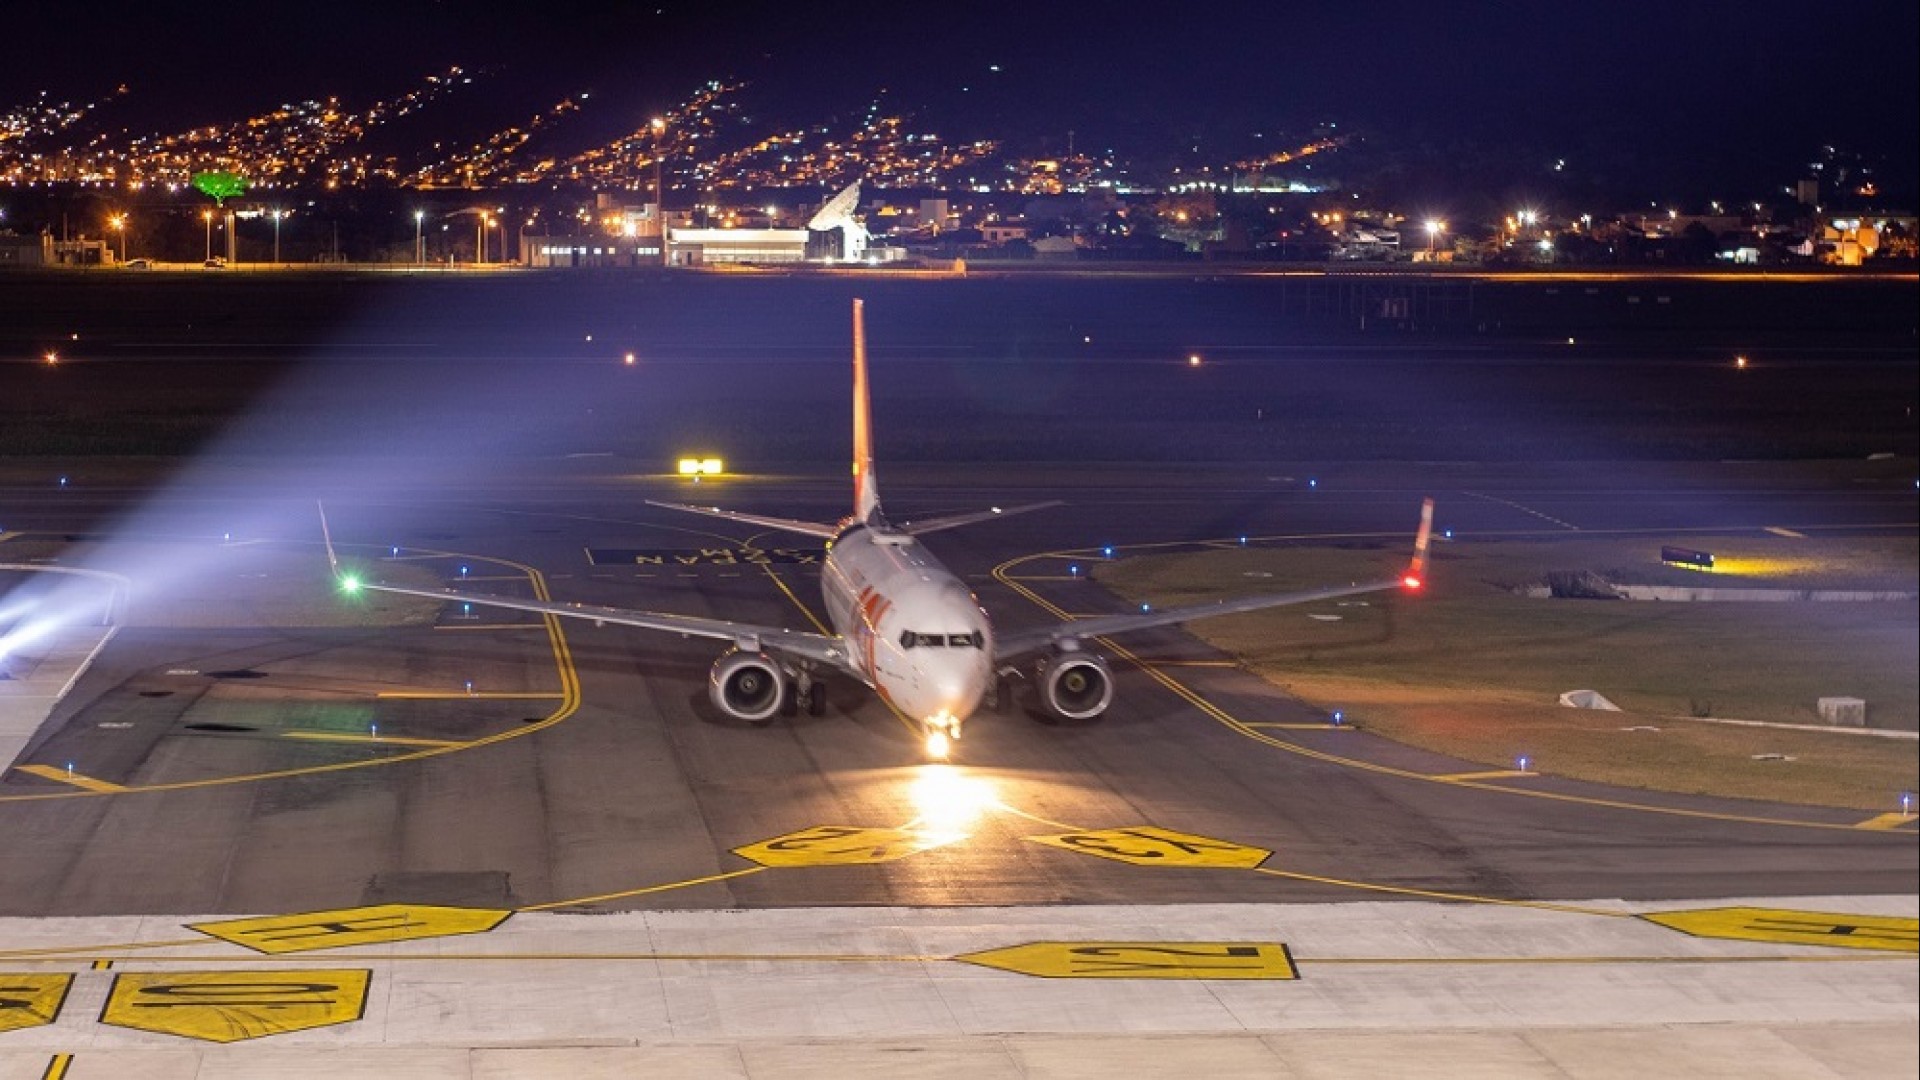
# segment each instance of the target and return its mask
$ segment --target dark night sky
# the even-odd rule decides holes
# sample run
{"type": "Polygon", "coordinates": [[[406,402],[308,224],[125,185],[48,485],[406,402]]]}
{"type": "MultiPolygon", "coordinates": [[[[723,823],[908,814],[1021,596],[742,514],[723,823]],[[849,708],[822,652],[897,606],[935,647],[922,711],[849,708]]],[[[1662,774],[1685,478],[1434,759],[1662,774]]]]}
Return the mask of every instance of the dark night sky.
{"type": "Polygon", "coordinates": [[[1577,160],[1627,151],[1656,171],[1775,174],[1831,142],[1884,160],[1899,187],[1910,189],[1920,153],[1920,6],[1907,2],[1684,4],[1646,2],[1454,4],[1367,0],[1332,3],[845,3],[613,4],[550,0],[538,4],[344,0],[300,5],[16,4],[0,17],[10,56],[0,68],[0,103],[18,103],[42,88],[83,100],[124,81],[134,89],[128,115],[168,129],[235,117],[282,99],[339,94],[353,102],[396,91],[444,65],[497,66],[502,87],[526,90],[515,121],[564,92],[591,89],[607,104],[610,134],[711,77],[746,77],[773,106],[799,120],[858,109],[881,88],[944,134],[1058,138],[1072,128],[1085,149],[1109,145],[1134,153],[1201,143],[1231,151],[1253,148],[1252,132],[1299,131],[1325,118],[1406,144],[1499,146],[1577,160]]]}

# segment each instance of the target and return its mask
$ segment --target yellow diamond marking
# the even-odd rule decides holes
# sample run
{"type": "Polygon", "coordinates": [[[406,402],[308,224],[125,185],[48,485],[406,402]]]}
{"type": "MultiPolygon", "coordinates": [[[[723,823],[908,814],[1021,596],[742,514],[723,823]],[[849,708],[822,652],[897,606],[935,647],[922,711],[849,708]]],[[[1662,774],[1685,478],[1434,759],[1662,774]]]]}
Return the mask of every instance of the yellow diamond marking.
{"type": "Polygon", "coordinates": [[[1642,914],[1643,919],[1700,937],[1905,952],[1920,952],[1920,919],[1746,907],[1727,907],[1642,914]]]}
{"type": "Polygon", "coordinates": [[[1057,978],[1229,980],[1293,980],[1300,977],[1286,946],[1280,943],[1252,942],[1036,942],[1017,946],[960,955],[957,960],[1031,976],[1057,978]]]}
{"type": "Polygon", "coordinates": [[[822,825],[733,849],[734,853],[767,867],[792,867],[865,864],[891,861],[961,839],[955,834],[919,832],[901,829],[822,825]]]}
{"type": "Polygon", "coordinates": [[[100,1020],[105,1024],[214,1042],[225,1043],[351,1022],[363,1016],[370,976],[369,970],[299,970],[269,971],[218,971],[122,974],[115,978],[100,1020]]]}
{"type": "Polygon", "coordinates": [[[1250,869],[1258,866],[1273,853],[1269,850],[1148,826],[1135,826],[1127,828],[1027,837],[1029,841],[1132,864],[1152,866],[1193,866],[1250,869]]]}
{"type": "Polygon", "coordinates": [[[190,924],[192,929],[265,954],[280,954],[487,932],[497,926],[512,914],[506,910],[392,904],[279,916],[190,924]]]}
{"type": "Polygon", "coordinates": [[[73,981],[71,974],[34,974],[0,973],[0,1033],[51,1024],[58,1015],[73,981]]]}

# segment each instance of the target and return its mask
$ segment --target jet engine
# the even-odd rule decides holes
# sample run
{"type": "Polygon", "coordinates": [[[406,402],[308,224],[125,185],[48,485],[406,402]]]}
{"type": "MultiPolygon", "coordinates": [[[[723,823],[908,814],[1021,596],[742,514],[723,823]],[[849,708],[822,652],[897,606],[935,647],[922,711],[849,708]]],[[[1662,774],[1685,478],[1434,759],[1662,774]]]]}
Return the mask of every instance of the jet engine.
{"type": "Polygon", "coordinates": [[[710,699],[715,706],[732,718],[756,724],[767,722],[780,711],[789,693],[789,681],[781,665],[764,653],[733,650],[720,657],[711,668],[709,689],[710,699]]]}
{"type": "Polygon", "coordinates": [[[1046,709],[1054,716],[1068,720],[1087,720],[1097,718],[1108,708],[1113,696],[1113,681],[1107,661],[1097,654],[1080,651],[1066,651],[1053,654],[1041,663],[1036,680],[1046,709]]]}

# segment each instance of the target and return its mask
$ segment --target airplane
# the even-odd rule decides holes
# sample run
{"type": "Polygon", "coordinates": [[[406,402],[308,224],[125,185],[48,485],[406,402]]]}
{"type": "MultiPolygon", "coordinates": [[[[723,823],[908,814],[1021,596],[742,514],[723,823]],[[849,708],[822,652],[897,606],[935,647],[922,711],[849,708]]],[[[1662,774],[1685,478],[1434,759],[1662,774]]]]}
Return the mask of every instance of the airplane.
{"type": "Polygon", "coordinates": [[[757,726],[796,712],[801,701],[815,717],[825,712],[824,675],[845,675],[869,687],[896,711],[923,727],[929,757],[944,758],[984,700],[998,712],[1008,709],[1016,680],[1029,680],[1041,708],[1059,720],[1086,721],[1101,717],[1114,699],[1114,679],[1106,658],[1086,646],[1095,639],[1218,616],[1391,590],[1419,591],[1427,575],[1433,501],[1424,501],[1409,568],[1397,578],[1278,594],[1253,595],[1202,604],[1087,618],[999,636],[972,591],[920,542],[928,533],[1060,505],[1044,502],[893,524],[882,511],[874,470],[863,301],[853,301],[853,495],[851,515],[834,525],[700,506],[646,500],[650,505],[819,538],[826,544],[821,586],[832,635],[693,616],[380,583],[343,570],[321,507],[321,525],[330,566],[345,592],[368,590],[561,616],[730,642],[709,673],[711,704],[732,719],[757,726]]]}

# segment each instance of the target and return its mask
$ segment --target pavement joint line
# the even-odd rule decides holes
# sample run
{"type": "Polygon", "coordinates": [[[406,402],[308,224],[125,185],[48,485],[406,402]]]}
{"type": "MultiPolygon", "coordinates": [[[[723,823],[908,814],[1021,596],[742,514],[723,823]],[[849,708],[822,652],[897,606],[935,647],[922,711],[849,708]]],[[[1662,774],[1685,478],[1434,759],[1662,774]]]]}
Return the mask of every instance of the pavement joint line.
{"type": "MultiPolygon", "coordinates": [[[[366,767],[386,766],[475,749],[542,731],[562,722],[579,710],[581,689],[559,615],[542,615],[562,686],[559,706],[542,720],[452,746],[425,747],[366,761],[337,762],[269,772],[239,774],[191,780],[129,786],[117,792],[81,789],[20,794],[0,794],[0,804],[189,790],[322,774],[366,767]]],[[[433,552],[432,557],[465,558],[512,566],[527,574],[537,600],[551,601],[543,576],[536,568],[499,557],[433,552]]]]}
{"type": "Polygon", "coordinates": [[[1912,823],[1916,820],[1916,816],[1910,812],[1892,812],[1882,814],[1858,823],[1853,827],[1858,829],[1879,830],[1891,830],[1912,823]]]}
{"type": "MultiPolygon", "coordinates": [[[[1732,823],[1836,831],[1859,831],[1856,824],[1735,814],[1647,804],[1469,780],[1441,781],[1430,775],[1317,750],[1265,734],[1225,712],[1203,696],[1109,638],[1096,638],[1107,650],[1136,667],[1216,721],[1250,739],[1286,753],[1370,773],[1430,783],[1445,783],[1480,791],[1608,809],[1732,823]]],[[[991,573],[994,578],[1039,607],[1065,621],[1065,611],[1008,575],[1009,568],[1035,559],[1059,554],[1049,552],[1015,556],[995,566],[991,573]]],[[[1612,532],[1645,533],[1650,530],[1581,530],[1587,535],[1602,535],[1612,532]]],[[[1133,547],[1159,547],[1191,545],[1191,541],[1138,545],[1133,547]]],[[[1561,535],[1532,529],[1518,535],[1561,535]]],[[[1702,529],[1692,531],[1727,532],[1731,529],[1702,529]]]]}
{"type": "MultiPolygon", "coordinates": [[[[675,963],[843,963],[870,964],[966,962],[961,954],[769,953],[520,952],[478,953],[418,952],[372,953],[317,950],[290,954],[243,954],[190,957],[103,957],[91,962],[94,970],[107,970],[116,962],[203,964],[271,964],[304,965],[341,963],[548,962],[611,963],[646,962],[675,963]]],[[[1696,964],[1913,962],[1909,956],[1887,953],[1794,953],[1691,955],[1639,954],[1550,956],[1312,956],[1293,952],[1294,959],[1304,964],[1367,966],[1696,964]]]]}
{"type": "Polygon", "coordinates": [[[14,771],[25,773],[43,778],[68,784],[89,791],[99,793],[116,793],[128,790],[125,786],[87,776],[73,771],[49,765],[35,764],[15,766],[14,771]]]}
{"type": "Polygon", "coordinates": [[[19,531],[0,531],[0,543],[6,542],[24,534],[19,531]]]}
{"type": "Polygon", "coordinates": [[[1581,531],[1578,526],[1531,508],[1512,500],[1478,492],[1462,490],[1461,495],[1506,505],[1533,516],[1573,531],[1581,531]]]}
{"type": "Polygon", "coordinates": [[[452,747],[465,745],[464,741],[394,736],[385,736],[362,733],[293,730],[281,732],[281,738],[314,741],[354,743],[377,745],[386,744],[406,746],[427,746],[452,747]]]}
{"type": "Polygon", "coordinates": [[[1805,539],[1807,534],[1782,526],[1765,526],[1764,531],[1780,537],[1796,539],[1805,539]]]}
{"type": "Polygon", "coordinates": [[[526,623],[462,624],[436,624],[431,628],[438,631],[511,631],[544,629],[536,621],[526,623]]]}
{"type": "Polygon", "coordinates": [[[1520,907],[1564,913],[1621,918],[1636,918],[1636,913],[1547,901],[1513,899],[1356,881],[1264,867],[1252,867],[1251,872],[1274,877],[1360,890],[1421,897],[1428,899],[1508,907],[1520,907]]]}

